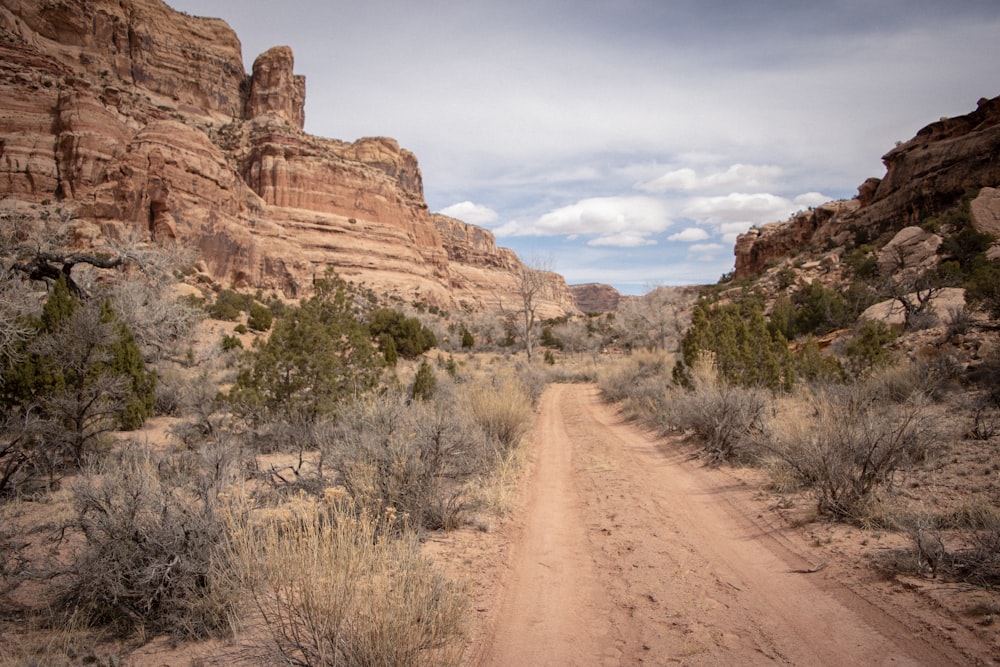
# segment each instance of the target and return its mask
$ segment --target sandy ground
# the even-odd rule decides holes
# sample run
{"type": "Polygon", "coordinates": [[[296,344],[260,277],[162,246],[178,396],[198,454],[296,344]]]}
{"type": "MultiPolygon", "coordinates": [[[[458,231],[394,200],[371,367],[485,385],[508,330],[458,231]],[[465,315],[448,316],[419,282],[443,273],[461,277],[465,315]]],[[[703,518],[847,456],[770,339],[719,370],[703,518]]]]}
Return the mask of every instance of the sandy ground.
{"type": "MultiPolygon", "coordinates": [[[[468,658],[475,665],[729,665],[768,664],[821,665],[918,665],[997,664],[1000,645],[994,628],[981,630],[939,607],[916,586],[878,578],[860,558],[861,545],[849,549],[842,535],[817,524],[794,524],[768,506],[756,483],[748,483],[740,470],[706,468],[680,440],[655,438],[626,422],[588,385],[552,385],[543,398],[535,431],[525,504],[511,524],[498,532],[511,542],[498,556],[507,566],[474,593],[476,609],[468,658]]],[[[474,573],[475,560],[465,562],[474,573]]]]}

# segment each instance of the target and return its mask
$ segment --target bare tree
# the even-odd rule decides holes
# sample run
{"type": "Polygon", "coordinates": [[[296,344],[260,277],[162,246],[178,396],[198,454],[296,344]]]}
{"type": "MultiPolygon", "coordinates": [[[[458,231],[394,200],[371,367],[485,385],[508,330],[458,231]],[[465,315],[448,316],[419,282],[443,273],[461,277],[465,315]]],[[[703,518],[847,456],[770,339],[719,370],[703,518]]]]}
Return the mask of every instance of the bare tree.
{"type": "Polygon", "coordinates": [[[534,328],[537,320],[536,312],[540,302],[548,293],[550,281],[550,262],[533,259],[512,269],[519,301],[519,310],[511,312],[505,309],[501,298],[500,306],[504,316],[513,321],[517,321],[517,329],[521,337],[528,360],[532,360],[534,328]]]}
{"type": "Polygon", "coordinates": [[[697,290],[683,287],[654,287],[646,295],[632,299],[623,300],[619,308],[619,319],[624,337],[634,345],[666,351],[678,345],[689,322],[691,308],[697,296],[697,290]]]}
{"type": "Polygon", "coordinates": [[[902,245],[895,245],[885,251],[880,259],[882,279],[878,291],[882,297],[893,301],[893,309],[898,308],[902,311],[904,318],[904,329],[919,329],[921,322],[925,322],[927,317],[932,316],[932,302],[945,288],[933,269],[919,263],[915,250],[909,249],[902,245]]]}
{"type": "Polygon", "coordinates": [[[163,284],[149,281],[121,281],[111,287],[107,294],[117,315],[132,331],[147,360],[160,358],[174,353],[179,344],[186,342],[186,336],[205,315],[200,309],[171,296],[163,284]]]}
{"type": "Polygon", "coordinates": [[[182,246],[156,246],[148,243],[142,232],[134,228],[108,229],[102,236],[103,245],[99,248],[81,249],[74,239],[77,223],[73,209],[56,208],[29,212],[20,210],[0,212],[0,251],[5,269],[17,272],[31,280],[53,282],[63,276],[71,292],[81,297],[86,295],[85,282],[79,280],[80,269],[87,267],[94,269],[122,269],[130,266],[136,268],[152,280],[160,282],[181,264],[190,263],[191,252],[182,246]]]}
{"type": "MultiPolygon", "coordinates": [[[[38,302],[31,299],[30,291],[24,280],[17,273],[0,269],[0,369],[6,368],[17,363],[21,359],[24,343],[28,341],[34,332],[31,326],[23,316],[38,310],[38,302]]],[[[3,376],[0,372],[0,385],[3,381],[3,376]]]]}

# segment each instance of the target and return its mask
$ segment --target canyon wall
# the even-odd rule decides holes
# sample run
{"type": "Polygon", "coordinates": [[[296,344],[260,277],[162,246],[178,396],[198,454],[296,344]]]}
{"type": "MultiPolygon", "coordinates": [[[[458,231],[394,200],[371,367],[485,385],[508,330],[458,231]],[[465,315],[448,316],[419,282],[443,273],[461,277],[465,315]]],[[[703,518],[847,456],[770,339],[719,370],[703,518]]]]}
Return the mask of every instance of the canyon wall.
{"type": "MultiPolygon", "coordinates": [[[[0,1],[0,206],[12,207],[54,202],[75,212],[78,224],[91,230],[80,238],[98,239],[130,229],[157,241],[188,243],[199,248],[202,269],[220,283],[273,290],[294,298],[310,291],[313,279],[331,267],[345,280],[377,291],[448,308],[491,308],[514,299],[519,261],[511,251],[498,248],[490,232],[431,214],[424,200],[422,179],[416,157],[389,138],[366,138],[350,143],[304,133],[305,78],[295,74],[292,49],[280,45],[258,56],[250,74],[244,72],[240,41],[226,22],[178,13],[159,0],[65,0],[58,2],[0,1]]],[[[543,312],[556,315],[576,309],[564,280],[553,273],[543,312]]]]}
{"type": "Polygon", "coordinates": [[[882,158],[887,170],[883,178],[870,178],[861,185],[857,196],[851,200],[834,202],[797,214],[787,221],[768,224],[740,235],[735,246],[735,278],[742,278],[761,273],[768,264],[810,244],[842,245],[849,235],[862,234],[871,239],[915,225],[952,207],[968,194],[977,195],[972,208],[973,222],[985,232],[999,219],[1000,177],[1000,97],[979,100],[975,110],[964,116],[942,119],[921,129],[913,139],[898,145],[882,158]]]}

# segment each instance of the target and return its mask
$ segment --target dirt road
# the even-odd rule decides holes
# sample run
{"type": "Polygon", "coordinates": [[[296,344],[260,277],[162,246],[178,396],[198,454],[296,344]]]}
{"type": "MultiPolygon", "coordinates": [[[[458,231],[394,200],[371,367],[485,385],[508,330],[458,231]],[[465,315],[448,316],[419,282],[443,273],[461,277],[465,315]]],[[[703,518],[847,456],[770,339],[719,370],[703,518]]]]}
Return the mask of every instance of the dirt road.
{"type": "Polygon", "coordinates": [[[898,604],[864,595],[841,581],[836,568],[824,568],[802,535],[761,513],[753,490],[726,472],[706,468],[675,444],[648,436],[600,401],[596,388],[585,385],[553,385],[544,396],[536,428],[528,504],[497,619],[478,652],[478,664],[502,666],[660,664],[711,665],[785,664],[804,665],[937,665],[969,663],[968,656],[898,604]]]}

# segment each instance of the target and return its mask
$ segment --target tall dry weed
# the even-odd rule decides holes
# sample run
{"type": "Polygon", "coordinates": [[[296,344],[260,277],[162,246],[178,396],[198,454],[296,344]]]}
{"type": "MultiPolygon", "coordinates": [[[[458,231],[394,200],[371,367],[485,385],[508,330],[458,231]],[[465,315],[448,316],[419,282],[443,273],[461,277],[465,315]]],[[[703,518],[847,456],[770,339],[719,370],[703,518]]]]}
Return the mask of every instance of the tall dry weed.
{"type": "Polygon", "coordinates": [[[445,580],[421,554],[414,531],[399,528],[400,516],[389,510],[377,516],[353,503],[343,489],[330,489],[321,500],[303,497],[278,510],[258,510],[244,497],[235,493],[226,516],[226,554],[235,587],[246,595],[240,618],[246,624],[263,621],[266,639],[258,648],[260,659],[306,666],[345,665],[457,665],[462,653],[464,598],[456,587],[445,580]]]}
{"type": "Polygon", "coordinates": [[[465,388],[463,409],[467,409],[475,423],[497,442],[502,450],[509,450],[515,448],[530,428],[534,417],[534,409],[531,396],[516,377],[509,375],[497,375],[488,383],[483,382],[470,385],[465,388]]]}
{"type": "Polygon", "coordinates": [[[714,460],[727,462],[748,461],[755,457],[753,446],[762,431],[766,415],[771,405],[771,395],[767,389],[736,386],[721,377],[711,355],[703,353],[691,367],[691,389],[675,388],[670,392],[666,405],[668,420],[678,428],[689,431],[703,442],[706,454],[714,460]]]}

